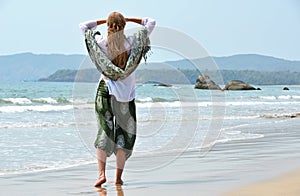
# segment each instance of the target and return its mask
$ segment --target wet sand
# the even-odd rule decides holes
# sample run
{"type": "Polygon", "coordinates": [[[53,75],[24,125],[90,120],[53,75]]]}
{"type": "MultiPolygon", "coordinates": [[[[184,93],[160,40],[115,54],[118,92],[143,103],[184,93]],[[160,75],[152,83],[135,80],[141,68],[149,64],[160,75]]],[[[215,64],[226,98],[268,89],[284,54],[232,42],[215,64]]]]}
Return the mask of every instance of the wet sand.
{"type": "MultiPolygon", "coordinates": [[[[97,163],[91,164],[65,169],[40,172],[28,174],[0,176],[0,185],[1,195],[21,195],[25,196],[38,195],[114,195],[121,196],[126,195],[133,196],[144,195],[142,196],[159,195],[210,195],[263,195],[299,195],[300,170],[266,181],[258,181],[262,176],[267,177],[258,171],[242,172],[232,173],[232,169],[225,173],[220,172],[226,165],[224,160],[215,160],[218,151],[214,151],[202,159],[195,155],[199,152],[192,152],[186,153],[166,166],[155,170],[134,172],[132,171],[125,171],[123,180],[126,182],[123,186],[114,186],[114,168],[108,168],[107,173],[108,181],[100,188],[92,187],[97,177],[97,163]],[[255,184],[244,186],[245,182],[249,180],[248,177],[253,179],[249,182],[255,184]]],[[[134,158],[129,164],[129,168],[137,164],[134,158]]]]}
{"type": "Polygon", "coordinates": [[[198,171],[199,163],[190,160],[197,158],[190,158],[185,156],[180,158],[166,166],[156,170],[140,172],[125,171],[123,180],[125,182],[123,186],[114,186],[114,168],[107,169],[107,175],[108,181],[100,188],[92,187],[97,177],[97,164],[92,164],[60,170],[47,171],[28,174],[0,176],[0,183],[1,195],[22,195],[26,196],[37,195],[102,195],[127,195],[131,196],[140,195],[146,196],[151,195],[214,195],[221,190],[226,189],[227,183],[234,185],[236,179],[219,176],[204,176],[198,171]],[[188,162],[192,163],[187,167],[188,162]]]}
{"type": "Polygon", "coordinates": [[[298,128],[299,128],[299,118],[281,123],[275,126],[281,130],[288,130],[288,133],[280,132],[261,138],[253,140],[235,141],[217,144],[205,156],[201,156],[200,152],[196,150],[191,151],[185,150],[182,154],[178,153],[173,154],[169,152],[136,156],[131,157],[126,164],[126,169],[124,173],[123,179],[125,183],[122,187],[115,187],[114,182],[115,174],[113,157],[109,159],[107,171],[107,181],[101,189],[92,187],[98,175],[96,161],[95,163],[64,169],[39,172],[26,174],[4,175],[0,176],[0,195],[21,195],[25,196],[40,195],[123,195],[131,196],[176,195],[212,196],[217,195],[288,195],[300,195],[299,189],[300,181],[300,172],[298,168],[300,164],[299,153],[299,148],[300,140],[298,128]],[[154,165],[160,163],[162,165],[154,165]]]}

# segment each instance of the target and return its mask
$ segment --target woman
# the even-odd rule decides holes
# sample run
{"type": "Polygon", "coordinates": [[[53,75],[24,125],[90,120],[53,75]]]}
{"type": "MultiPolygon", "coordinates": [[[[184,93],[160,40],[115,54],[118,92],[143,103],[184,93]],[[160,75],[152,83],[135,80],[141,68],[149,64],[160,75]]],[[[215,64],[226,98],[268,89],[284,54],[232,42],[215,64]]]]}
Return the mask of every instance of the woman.
{"type": "MultiPolygon", "coordinates": [[[[102,74],[96,94],[95,105],[96,114],[98,121],[98,132],[95,144],[98,161],[99,177],[94,186],[100,186],[106,182],[105,168],[106,166],[106,159],[114,152],[116,156],[116,176],[115,185],[123,185],[122,175],[126,160],[131,156],[136,137],[136,123],[135,94],[135,74],[134,72],[124,79],[116,81],[111,80],[102,74]]],[[[107,23],[108,34],[106,38],[98,34],[94,37],[102,51],[109,57],[113,64],[114,64],[124,70],[131,51],[131,46],[134,40],[134,36],[125,37],[124,30],[126,22],[133,22],[145,26],[147,30],[147,36],[149,36],[153,30],[156,24],[155,20],[147,17],[143,18],[124,18],[122,14],[117,12],[112,12],[107,19],[97,20],[84,22],[79,25],[81,30],[84,32],[88,29],[94,29],[99,25],[107,23]]]]}

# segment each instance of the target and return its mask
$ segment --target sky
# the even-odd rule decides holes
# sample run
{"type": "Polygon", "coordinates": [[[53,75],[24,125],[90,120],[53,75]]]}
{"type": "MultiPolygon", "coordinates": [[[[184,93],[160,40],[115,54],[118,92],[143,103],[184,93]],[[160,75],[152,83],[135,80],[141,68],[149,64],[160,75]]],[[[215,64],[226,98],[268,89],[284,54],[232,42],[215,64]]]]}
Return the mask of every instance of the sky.
{"type": "MultiPolygon", "coordinates": [[[[158,27],[166,27],[182,33],[198,42],[211,56],[228,56],[236,54],[258,54],[293,60],[300,60],[300,1],[296,0],[190,0],[183,1],[173,0],[153,0],[149,1],[131,0],[89,0],[85,1],[63,0],[0,0],[0,24],[1,28],[0,45],[0,55],[6,55],[27,52],[39,54],[50,54],[54,53],[67,54],[87,54],[84,43],[83,36],[78,27],[78,23],[88,20],[106,18],[111,11],[119,11],[126,17],[142,17],[146,16],[156,19],[158,27]]],[[[167,55],[168,51],[161,51],[157,49],[154,53],[154,61],[164,61],[176,59],[178,55],[167,55]]],[[[105,27],[99,27],[100,31],[105,31],[105,27]]]]}

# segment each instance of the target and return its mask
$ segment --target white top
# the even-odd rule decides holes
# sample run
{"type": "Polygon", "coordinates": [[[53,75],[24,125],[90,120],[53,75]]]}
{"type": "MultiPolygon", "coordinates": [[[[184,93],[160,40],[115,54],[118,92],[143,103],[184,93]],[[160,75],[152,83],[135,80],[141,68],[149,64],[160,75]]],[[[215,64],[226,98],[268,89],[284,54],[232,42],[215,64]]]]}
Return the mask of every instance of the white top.
{"type": "MultiPolygon", "coordinates": [[[[108,85],[109,94],[115,96],[118,102],[127,102],[132,101],[135,97],[135,70],[134,72],[124,79],[123,80],[113,81],[106,77],[102,74],[101,79],[105,80],[107,87],[108,85]]],[[[145,26],[148,32],[148,36],[151,34],[157,22],[153,19],[148,17],[144,17],[143,19],[142,17],[142,25],[145,26]]],[[[79,26],[83,33],[88,29],[90,29],[95,30],[97,26],[97,20],[91,20],[79,24],[79,26]]],[[[107,47],[107,38],[102,36],[103,35],[96,35],[95,38],[99,46],[106,55],[108,56],[107,47]]],[[[130,53],[130,48],[133,42],[134,36],[129,36],[126,41],[125,39],[124,42],[124,46],[128,53],[129,55],[130,53]]]]}

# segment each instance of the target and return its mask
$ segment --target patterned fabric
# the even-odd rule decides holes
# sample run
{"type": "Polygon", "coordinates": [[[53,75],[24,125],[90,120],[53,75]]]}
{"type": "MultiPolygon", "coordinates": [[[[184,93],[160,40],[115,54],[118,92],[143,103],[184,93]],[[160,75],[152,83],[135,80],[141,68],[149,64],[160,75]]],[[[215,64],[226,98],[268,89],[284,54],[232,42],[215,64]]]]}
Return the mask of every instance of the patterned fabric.
{"type": "Polygon", "coordinates": [[[108,89],[104,81],[100,81],[98,87],[95,101],[95,105],[96,115],[98,122],[98,132],[96,140],[94,144],[96,148],[99,148],[105,151],[109,157],[112,153],[116,153],[116,149],[124,149],[126,156],[126,160],[131,156],[133,148],[136,138],[136,114],[135,101],[125,102],[118,102],[114,96],[109,95],[108,89]]]}
{"type": "Polygon", "coordinates": [[[112,80],[120,80],[125,78],[131,74],[135,70],[139,64],[143,56],[146,61],[146,54],[150,49],[149,44],[149,40],[147,37],[147,30],[144,26],[142,29],[137,32],[134,36],[134,40],[132,45],[131,50],[126,66],[125,70],[122,69],[113,64],[111,61],[101,49],[98,45],[95,39],[95,35],[100,33],[99,31],[95,31],[88,29],[85,32],[85,40],[87,49],[90,57],[92,61],[100,72],[112,80]]]}

